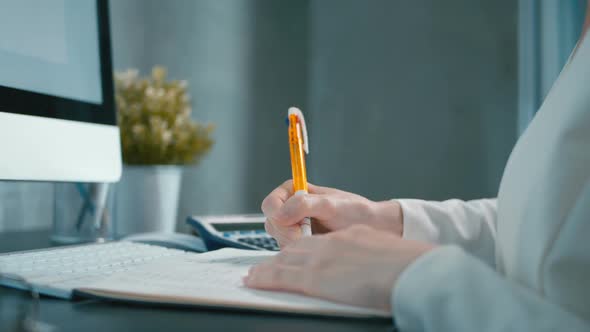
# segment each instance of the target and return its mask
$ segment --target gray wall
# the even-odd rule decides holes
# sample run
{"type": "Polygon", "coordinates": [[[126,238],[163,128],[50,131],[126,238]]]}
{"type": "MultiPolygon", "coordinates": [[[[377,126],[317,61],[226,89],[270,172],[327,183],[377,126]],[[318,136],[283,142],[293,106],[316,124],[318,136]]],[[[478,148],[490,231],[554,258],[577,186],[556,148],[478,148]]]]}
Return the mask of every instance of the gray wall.
{"type": "Polygon", "coordinates": [[[404,196],[443,200],[450,197],[471,198],[496,195],[503,167],[515,139],[516,83],[516,3],[511,0],[486,1],[454,0],[382,1],[325,0],[311,2],[311,65],[310,90],[312,170],[311,180],[322,184],[340,187],[378,199],[404,196]]]}
{"type": "MultiPolygon", "coordinates": [[[[301,106],[308,117],[312,155],[309,159],[310,181],[355,191],[377,199],[406,196],[440,199],[454,196],[468,198],[495,195],[505,159],[515,139],[516,79],[515,68],[516,4],[509,0],[489,2],[419,0],[415,1],[283,0],[182,1],[127,0],[111,2],[111,12],[114,64],[117,69],[136,67],[145,73],[155,64],[167,65],[171,77],[189,80],[195,119],[217,124],[216,144],[211,153],[199,166],[187,169],[183,181],[179,221],[188,214],[256,212],[265,194],[290,175],[284,120],[286,109],[292,105],[301,106]]],[[[47,184],[1,183],[0,192],[4,207],[0,209],[0,228],[47,227],[51,220],[52,188],[47,184]]]]}

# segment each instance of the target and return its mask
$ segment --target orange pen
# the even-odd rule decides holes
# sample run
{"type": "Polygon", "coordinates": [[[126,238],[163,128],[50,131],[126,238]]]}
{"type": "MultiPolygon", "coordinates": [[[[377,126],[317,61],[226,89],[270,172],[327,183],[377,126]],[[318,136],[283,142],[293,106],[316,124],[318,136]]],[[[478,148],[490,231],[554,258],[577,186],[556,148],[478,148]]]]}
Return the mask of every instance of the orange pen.
{"type": "MultiPolygon", "coordinates": [[[[307,130],[302,112],[298,108],[292,107],[288,111],[288,118],[289,128],[288,130],[292,173],[293,179],[293,190],[296,195],[302,195],[308,193],[307,175],[305,161],[305,154],[309,153],[307,130]]],[[[302,236],[311,236],[311,221],[309,217],[306,217],[301,223],[302,236]]]]}

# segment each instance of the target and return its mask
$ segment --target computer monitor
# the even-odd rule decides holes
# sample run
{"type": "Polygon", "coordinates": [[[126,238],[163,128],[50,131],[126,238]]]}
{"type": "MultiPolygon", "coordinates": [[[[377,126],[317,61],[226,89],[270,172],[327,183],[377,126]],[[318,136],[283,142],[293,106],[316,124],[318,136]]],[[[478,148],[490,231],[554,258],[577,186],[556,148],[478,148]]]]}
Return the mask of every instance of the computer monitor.
{"type": "Polygon", "coordinates": [[[110,38],[107,0],[0,0],[0,180],[13,180],[100,182],[112,182],[119,179],[121,171],[121,158],[119,132],[116,123],[113,88],[110,38]]]}

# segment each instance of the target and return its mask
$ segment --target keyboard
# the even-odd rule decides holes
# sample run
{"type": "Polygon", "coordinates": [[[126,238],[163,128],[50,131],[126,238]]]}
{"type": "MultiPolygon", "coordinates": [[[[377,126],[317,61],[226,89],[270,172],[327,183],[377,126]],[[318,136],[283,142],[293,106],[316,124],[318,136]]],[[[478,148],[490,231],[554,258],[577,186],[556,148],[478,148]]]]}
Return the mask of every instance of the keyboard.
{"type": "MultiPolygon", "coordinates": [[[[113,273],[130,270],[149,262],[181,255],[195,255],[184,251],[125,241],[93,244],[53,248],[40,250],[0,254],[0,272],[4,275],[13,275],[24,279],[33,286],[41,294],[66,299],[71,299],[75,288],[88,284],[106,277],[113,273]]],[[[0,278],[0,285],[23,289],[27,287],[20,282],[9,278],[0,278]]]]}

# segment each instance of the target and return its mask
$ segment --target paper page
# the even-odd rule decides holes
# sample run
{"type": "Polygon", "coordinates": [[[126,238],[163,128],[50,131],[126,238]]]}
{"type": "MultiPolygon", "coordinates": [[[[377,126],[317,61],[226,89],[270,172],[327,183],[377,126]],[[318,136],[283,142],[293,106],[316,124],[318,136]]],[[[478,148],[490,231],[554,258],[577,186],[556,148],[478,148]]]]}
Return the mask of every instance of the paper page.
{"type": "Polygon", "coordinates": [[[249,267],[273,255],[273,252],[232,249],[224,249],[204,254],[194,254],[190,253],[144,265],[132,270],[116,274],[79,290],[100,294],[108,293],[122,297],[159,302],[197,304],[214,306],[290,312],[337,316],[389,317],[391,313],[345,305],[289,293],[255,290],[244,287],[241,278],[246,275],[249,267]]]}

